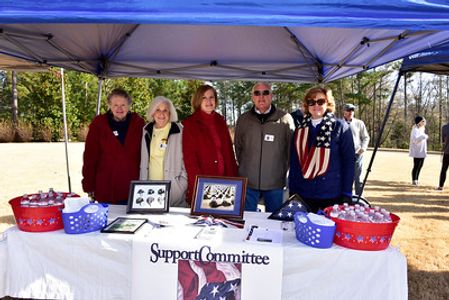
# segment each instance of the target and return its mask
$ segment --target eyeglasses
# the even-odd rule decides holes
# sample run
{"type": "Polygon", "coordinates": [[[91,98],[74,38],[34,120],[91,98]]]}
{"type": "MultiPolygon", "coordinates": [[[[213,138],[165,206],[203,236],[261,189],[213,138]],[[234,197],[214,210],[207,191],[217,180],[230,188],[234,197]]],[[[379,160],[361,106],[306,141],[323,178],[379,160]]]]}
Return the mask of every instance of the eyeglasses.
{"type": "Polygon", "coordinates": [[[270,95],[271,91],[270,93],[270,90],[266,90],[260,91],[261,90],[256,90],[253,92],[254,96],[262,96],[260,95],[266,96],[270,95]]]}
{"type": "Polygon", "coordinates": [[[307,99],[306,102],[308,106],[315,106],[317,104],[320,106],[324,105],[326,103],[326,99],[322,98],[316,100],[312,99],[307,99]]]}

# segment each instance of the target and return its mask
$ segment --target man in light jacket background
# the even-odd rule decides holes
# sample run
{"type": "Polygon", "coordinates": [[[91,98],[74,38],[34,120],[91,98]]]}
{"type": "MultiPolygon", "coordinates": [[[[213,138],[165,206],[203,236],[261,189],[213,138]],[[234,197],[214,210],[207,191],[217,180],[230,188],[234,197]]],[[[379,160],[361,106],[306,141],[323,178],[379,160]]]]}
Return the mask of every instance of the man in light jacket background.
{"type": "Polygon", "coordinates": [[[370,138],[365,125],[363,121],[354,117],[355,110],[356,106],[352,104],[345,104],[343,109],[343,113],[344,119],[349,125],[352,132],[354,142],[355,152],[355,159],[354,182],[354,189],[356,195],[362,195],[362,185],[363,183],[361,179],[363,158],[363,154],[367,149],[370,139],[370,138]]]}

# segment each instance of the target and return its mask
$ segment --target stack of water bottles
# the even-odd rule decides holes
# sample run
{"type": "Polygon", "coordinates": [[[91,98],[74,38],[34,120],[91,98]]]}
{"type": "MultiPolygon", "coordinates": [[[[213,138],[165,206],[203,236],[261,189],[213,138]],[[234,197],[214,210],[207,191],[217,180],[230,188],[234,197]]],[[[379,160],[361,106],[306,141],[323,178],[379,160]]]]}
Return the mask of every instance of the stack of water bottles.
{"type": "Polygon", "coordinates": [[[367,205],[362,205],[356,204],[352,206],[346,203],[342,206],[334,205],[329,213],[331,217],[354,222],[375,223],[388,223],[392,222],[391,213],[385,209],[378,206],[375,206],[372,208],[367,205]]]}
{"type": "Polygon", "coordinates": [[[48,192],[44,192],[40,189],[37,194],[30,194],[32,195],[24,194],[22,197],[20,203],[21,207],[31,207],[29,208],[37,207],[58,206],[63,205],[64,198],[77,197],[77,195],[73,193],[56,192],[53,188],[49,188],[48,192]]]}
{"type": "Polygon", "coordinates": [[[336,229],[334,237],[334,242],[338,245],[353,249],[364,250],[382,250],[388,247],[395,229],[400,220],[398,216],[378,206],[372,207],[357,204],[353,205],[344,204],[331,206],[325,209],[325,214],[333,220],[336,224],[336,229]]]}
{"type": "Polygon", "coordinates": [[[12,207],[17,226],[20,230],[30,232],[42,232],[58,230],[63,228],[62,214],[63,200],[69,197],[80,197],[73,193],[61,192],[57,192],[51,187],[48,192],[38,191],[38,193],[28,194],[11,199],[9,203],[12,207]]]}

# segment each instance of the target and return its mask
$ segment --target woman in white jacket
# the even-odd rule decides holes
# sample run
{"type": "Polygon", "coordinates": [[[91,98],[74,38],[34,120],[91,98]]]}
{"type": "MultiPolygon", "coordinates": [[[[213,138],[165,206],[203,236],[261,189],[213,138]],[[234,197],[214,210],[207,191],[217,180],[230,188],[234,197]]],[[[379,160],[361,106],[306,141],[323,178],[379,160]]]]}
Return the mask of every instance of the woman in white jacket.
{"type": "Polygon", "coordinates": [[[147,119],[149,122],[143,129],[141,152],[140,175],[140,180],[170,180],[171,182],[169,202],[170,206],[183,207],[189,207],[185,199],[187,187],[187,174],[185,169],[182,151],[182,125],[178,122],[178,117],[175,108],[170,100],[162,96],[158,96],[153,100],[148,109],[147,114],[147,119]]]}
{"type": "Polygon", "coordinates": [[[423,165],[425,157],[427,156],[427,142],[428,136],[425,132],[426,120],[421,116],[415,116],[415,124],[412,129],[410,137],[410,145],[409,156],[413,158],[413,163],[414,161],[412,172],[412,184],[417,186],[418,184],[419,175],[423,165]]]}

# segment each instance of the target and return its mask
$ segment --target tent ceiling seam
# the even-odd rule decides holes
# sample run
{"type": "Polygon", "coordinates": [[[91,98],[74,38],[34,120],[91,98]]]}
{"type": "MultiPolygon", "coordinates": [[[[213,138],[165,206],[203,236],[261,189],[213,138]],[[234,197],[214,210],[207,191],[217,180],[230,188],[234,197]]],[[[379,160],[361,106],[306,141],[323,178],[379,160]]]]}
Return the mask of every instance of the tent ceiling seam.
{"type": "MultiPolygon", "coordinates": [[[[374,61],[380,57],[395,45],[399,41],[407,38],[413,36],[434,34],[437,31],[433,31],[429,30],[425,31],[410,32],[406,30],[398,35],[375,39],[370,39],[364,36],[356,47],[345,57],[337,63],[333,69],[329,71],[324,80],[328,80],[334,73],[340,69],[345,66],[351,66],[345,63],[351,59],[354,54],[360,50],[363,46],[369,47],[373,43],[384,42],[390,40],[391,42],[384,48],[374,56],[364,65],[361,67],[365,70],[370,68],[369,67],[374,61]]],[[[329,63],[324,65],[330,65],[329,63]]]]}
{"type": "Polygon", "coordinates": [[[48,44],[49,44],[55,49],[61,53],[69,59],[69,61],[73,62],[86,72],[89,73],[91,73],[91,71],[82,64],[83,61],[71,55],[70,52],[69,52],[60,46],[54,41],[53,40],[53,35],[51,35],[47,40],[48,44]]]}
{"type": "Polygon", "coordinates": [[[106,57],[101,57],[99,58],[100,62],[97,66],[97,76],[100,77],[105,75],[108,71],[110,66],[110,62],[113,61],[118,54],[125,43],[140,25],[141,24],[136,24],[132,29],[124,34],[117,42],[115,46],[111,47],[112,51],[110,51],[110,55],[106,57]],[[99,65],[102,64],[103,66],[99,65]]]}
{"type": "Polygon", "coordinates": [[[35,60],[41,63],[45,63],[45,61],[44,59],[40,57],[31,50],[27,48],[27,47],[23,45],[18,41],[11,37],[5,32],[0,32],[1,36],[3,36],[5,40],[17,47],[26,53],[35,60]]]}
{"type": "Polygon", "coordinates": [[[316,66],[316,70],[312,70],[316,72],[316,77],[317,81],[321,82],[323,79],[323,69],[322,62],[320,61],[315,57],[313,55],[303,44],[295,34],[287,27],[283,27],[288,33],[290,36],[291,40],[296,44],[297,48],[303,57],[306,61],[312,61],[313,65],[316,66]]]}
{"type": "Polygon", "coordinates": [[[369,44],[369,40],[367,37],[363,37],[361,41],[350,51],[350,53],[341,59],[334,68],[332,68],[324,78],[324,79],[326,82],[331,75],[332,75],[342,67],[354,54],[355,53],[359,51],[362,47],[367,46],[368,48],[369,44]]]}
{"type": "Polygon", "coordinates": [[[122,63],[113,63],[114,65],[134,68],[135,69],[139,69],[143,71],[148,70],[155,72],[159,74],[167,72],[186,70],[195,69],[199,69],[212,66],[219,68],[232,70],[249,72],[253,74],[263,74],[261,75],[272,74],[284,71],[304,69],[308,68],[308,64],[303,64],[286,68],[279,69],[263,70],[264,71],[258,70],[254,70],[246,68],[242,68],[220,64],[216,61],[212,61],[211,63],[207,64],[207,63],[176,68],[164,69],[148,68],[140,67],[135,65],[122,63]]]}

